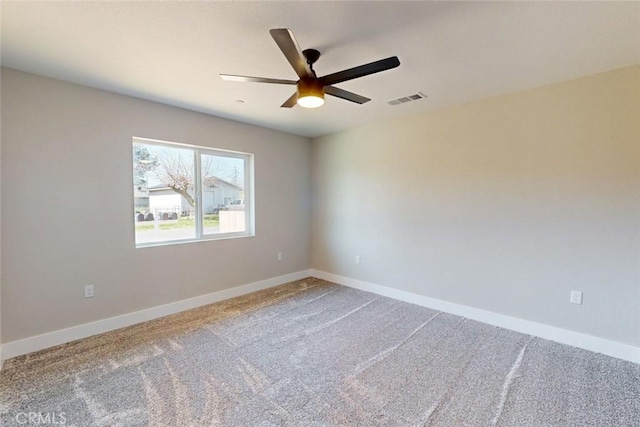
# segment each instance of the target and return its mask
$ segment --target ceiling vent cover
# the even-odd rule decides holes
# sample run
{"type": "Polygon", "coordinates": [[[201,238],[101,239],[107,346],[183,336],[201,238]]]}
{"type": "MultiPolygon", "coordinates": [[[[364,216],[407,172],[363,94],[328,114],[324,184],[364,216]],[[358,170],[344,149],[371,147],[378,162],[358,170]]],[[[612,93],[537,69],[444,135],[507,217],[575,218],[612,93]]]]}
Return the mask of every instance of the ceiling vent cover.
{"type": "Polygon", "coordinates": [[[388,104],[393,105],[398,105],[414,101],[428,97],[424,94],[425,93],[419,92],[418,93],[411,95],[391,100],[387,102],[388,104]]]}

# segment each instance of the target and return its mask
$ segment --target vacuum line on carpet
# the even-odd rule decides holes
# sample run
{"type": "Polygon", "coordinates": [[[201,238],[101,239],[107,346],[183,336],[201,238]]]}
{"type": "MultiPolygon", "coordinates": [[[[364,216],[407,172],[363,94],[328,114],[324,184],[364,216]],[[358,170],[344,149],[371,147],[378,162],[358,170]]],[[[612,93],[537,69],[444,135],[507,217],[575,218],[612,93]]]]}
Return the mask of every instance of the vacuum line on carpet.
{"type": "Polygon", "coordinates": [[[404,344],[421,330],[429,323],[438,316],[443,313],[439,312],[434,315],[416,328],[408,335],[395,345],[388,347],[365,361],[361,363],[356,366],[354,375],[358,375],[377,363],[378,363],[385,359],[404,344]]]}
{"type": "Polygon", "coordinates": [[[109,415],[104,407],[94,399],[83,388],[82,381],[77,373],[75,376],[75,380],[73,385],[76,397],[84,402],[94,418],[95,419],[103,418],[109,415]]]}
{"type": "Polygon", "coordinates": [[[452,398],[453,390],[459,386],[460,379],[466,371],[468,367],[472,362],[476,353],[485,345],[486,340],[482,339],[478,339],[472,347],[472,351],[469,352],[464,363],[457,371],[452,380],[442,392],[437,400],[425,413],[422,418],[423,423],[420,424],[424,427],[427,427],[431,425],[439,414],[442,408],[448,404],[452,398]]]}
{"type": "Polygon", "coordinates": [[[362,309],[380,298],[380,297],[373,299],[362,305],[345,314],[334,319],[314,327],[305,330],[300,333],[293,335],[286,336],[274,341],[275,342],[280,342],[285,341],[314,333],[326,328],[340,321],[362,309]]]}
{"type": "Polygon", "coordinates": [[[147,407],[152,408],[149,412],[149,417],[148,421],[150,425],[159,425],[162,421],[166,419],[164,414],[165,410],[163,403],[163,401],[150,378],[144,373],[141,367],[137,367],[142,380],[143,384],[147,407]]]}
{"type": "Polygon", "coordinates": [[[499,403],[494,416],[491,422],[491,426],[496,426],[502,414],[508,395],[510,389],[513,382],[515,378],[515,375],[521,364],[524,357],[524,355],[529,344],[534,338],[532,335],[520,351],[515,361],[507,375],[504,383],[502,389],[499,403]]]}

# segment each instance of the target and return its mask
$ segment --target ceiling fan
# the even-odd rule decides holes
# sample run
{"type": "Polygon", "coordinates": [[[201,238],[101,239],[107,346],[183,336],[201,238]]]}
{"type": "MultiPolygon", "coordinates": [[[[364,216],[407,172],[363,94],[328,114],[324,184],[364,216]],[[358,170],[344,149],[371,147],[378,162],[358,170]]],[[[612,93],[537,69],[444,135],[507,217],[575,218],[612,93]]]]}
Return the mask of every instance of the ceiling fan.
{"type": "Polygon", "coordinates": [[[331,74],[318,78],[313,68],[313,64],[320,58],[320,51],[313,49],[301,50],[291,30],[286,29],[271,29],[269,32],[299,77],[299,81],[268,78],[221,74],[220,75],[223,80],[232,81],[296,85],[298,90],[280,106],[288,109],[297,104],[306,108],[316,108],[324,104],[324,93],[340,98],[359,104],[367,103],[370,99],[333,86],[335,84],[394,68],[400,65],[399,59],[395,56],[331,74]]]}

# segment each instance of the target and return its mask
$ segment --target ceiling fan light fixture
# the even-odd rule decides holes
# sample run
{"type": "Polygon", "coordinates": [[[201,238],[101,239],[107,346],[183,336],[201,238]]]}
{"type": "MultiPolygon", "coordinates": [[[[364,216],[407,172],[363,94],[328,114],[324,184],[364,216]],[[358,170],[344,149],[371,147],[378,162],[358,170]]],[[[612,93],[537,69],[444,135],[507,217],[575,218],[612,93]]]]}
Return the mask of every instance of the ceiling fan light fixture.
{"type": "Polygon", "coordinates": [[[315,79],[308,78],[310,79],[301,79],[297,85],[297,104],[305,108],[318,108],[324,104],[324,92],[323,85],[315,79]]]}
{"type": "Polygon", "coordinates": [[[324,105],[324,95],[326,94],[358,104],[363,104],[371,100],[333,85],[398,67],[400,63],[399,59],[395,56],[373,62],[319,77],[313,68],[314,63],[320,58],[321,54],[317,49],[309,49],[301,50],[291,30],[287,28],[276,28],[269,31],[272,37],[300,79],[299,81],[281,79],[224,74],[220,74],[221,78],[228,81],[253,82],[275,84],[296,85],[297,89],[281,106],[281,108],[293,108],[296,104],[306,108],[317,108],[324,105]]]}

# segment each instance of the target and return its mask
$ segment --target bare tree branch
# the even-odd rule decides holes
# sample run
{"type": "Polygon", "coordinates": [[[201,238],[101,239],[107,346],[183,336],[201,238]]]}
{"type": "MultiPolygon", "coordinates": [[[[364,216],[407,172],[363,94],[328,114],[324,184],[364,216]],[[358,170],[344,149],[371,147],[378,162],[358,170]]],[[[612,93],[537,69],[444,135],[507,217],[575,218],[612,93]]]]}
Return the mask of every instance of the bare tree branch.
{"type": "Polygon", "coordinates": [[[191,207],[195,206],[195,180],[193,175],[194,171],[193,156],[191,153],[175,150],[166,150],[158,154],[158,167],[155,171],[159,180],[165,185],[174,191],[182,195],[191,207]]]}

